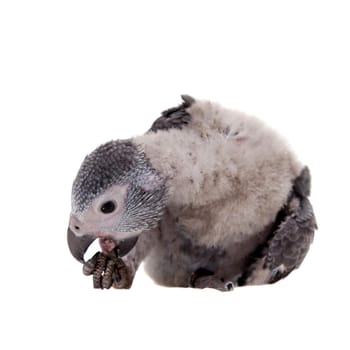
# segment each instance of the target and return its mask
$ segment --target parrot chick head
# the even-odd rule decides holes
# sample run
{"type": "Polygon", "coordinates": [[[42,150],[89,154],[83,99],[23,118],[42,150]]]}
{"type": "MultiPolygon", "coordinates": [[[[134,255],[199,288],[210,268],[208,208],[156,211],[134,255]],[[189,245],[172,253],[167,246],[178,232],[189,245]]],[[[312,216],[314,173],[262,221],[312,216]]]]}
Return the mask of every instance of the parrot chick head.
{"type": "Polygon", "coordinates": [[[99,147],[85,158],[79,170],[72,187],[72,208],[68,231],[68,243],[73,256],[83,263],[84,253],[95,239],[99,239],[102,251],[108,253],[117,248],[120,256],[125,255],[135,244],[140,233],[156,227],[162,216],[165,207],[166,191],[165,181],[152,166],[142,150],[130,140],[119,140],[109,142],[99,147]]]}

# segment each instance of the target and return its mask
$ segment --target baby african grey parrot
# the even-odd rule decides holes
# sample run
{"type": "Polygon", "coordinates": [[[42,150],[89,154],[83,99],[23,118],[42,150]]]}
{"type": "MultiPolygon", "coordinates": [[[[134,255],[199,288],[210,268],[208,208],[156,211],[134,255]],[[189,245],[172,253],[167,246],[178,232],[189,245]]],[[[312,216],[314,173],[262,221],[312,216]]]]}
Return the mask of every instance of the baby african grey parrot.
{"type": "Polygon", "coordinates": [[[85,158],[74,181],[72,191],[72,209],[68,231],[68,243],[72,255],[83,264],[85,274],[94,274],[94,286],[98,288],[129,288],[139,265],[144,260],[147,273],[159,284],[169,286],[203,288],[207,287],[225,291],[238,286],[274,283],[287,275],[301,264],[313,239],[316,223],[312,207],[308,199],[310,192],[310,174],[308,168],[302,165],[280,135],[256,118],[209,101],[195,99],[187,95],[182,95],[183,103],[162,113],[145,135],[125,140],[112,141],[100,146],[85,158]],[[98,238],[102,251],[85,263],[84,255],[90,244],[98,238]]]}

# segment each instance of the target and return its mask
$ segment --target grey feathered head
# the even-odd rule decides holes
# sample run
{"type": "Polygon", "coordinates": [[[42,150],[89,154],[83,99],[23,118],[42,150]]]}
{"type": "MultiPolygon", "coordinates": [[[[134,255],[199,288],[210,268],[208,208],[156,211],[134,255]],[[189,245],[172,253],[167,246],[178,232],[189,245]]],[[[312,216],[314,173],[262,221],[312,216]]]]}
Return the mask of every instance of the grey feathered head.
{"type": "Polygon", "coordinates": [[[130,141],[120,141],[118,140],[109,142],[100,146],[85,158],[74,181],[72,191],[72,209],[75,214],[80,214],[90,206],[93,199],[114,184],[120,185],[131,179],[137,168],[143,164],[138,164],[142,159],[140,150],[130,141]]]}
{"type": "Polygon", "coordinates": [[[117,242],[134,237],[143,232],[155,227],[158,223],[163,213],[166,196],[166,190],[165,181],[152,166],[142,150],[130,140],[119,140],[109,142],[99,147],[85,158],[78,172],[72,188],[72,210],[68,235],[72,253],[78,260],[82,260],[82,255],[90,244],[95,238],[107,238],[117,242]],[[85,238],[83,245],[81,239],[77,241],[77,238],[85,238]]]}

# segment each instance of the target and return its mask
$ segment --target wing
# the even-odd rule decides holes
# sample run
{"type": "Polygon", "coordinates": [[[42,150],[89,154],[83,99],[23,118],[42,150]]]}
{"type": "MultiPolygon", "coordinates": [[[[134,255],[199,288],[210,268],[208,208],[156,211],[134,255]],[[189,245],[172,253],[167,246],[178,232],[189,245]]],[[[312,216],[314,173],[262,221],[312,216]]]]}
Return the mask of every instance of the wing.
{"type": "Polygon", "coordinates": [[[156,132],[159,130],[167,130],[172,128],[176,128],[181,129],[185,125],[189,123],[192,117],[186,112],[186,108],[190,107],[195,101],[191,96],[185,95],[181,95],[183,103],[176,107],[171,108],[166,110],[162,112],[161,116],[153,123],[151,129],[147,132],[156,132]]]}
{"type": "Polygon", "coordinates": [[[256,250],[250,258],[246,270],[238,281],[238,285],[245,285],[274,283],[287,276],[290,272],[299,267],[306,255],[313,240],[315,230],[317,226],[312,206],[308,199],[310,192],[310,175],[309,170],[306,166],[295,181],[293,188],[288,201],[284,208],[282,208],[278,215],[272,232],[265,243],[256,250]]]}

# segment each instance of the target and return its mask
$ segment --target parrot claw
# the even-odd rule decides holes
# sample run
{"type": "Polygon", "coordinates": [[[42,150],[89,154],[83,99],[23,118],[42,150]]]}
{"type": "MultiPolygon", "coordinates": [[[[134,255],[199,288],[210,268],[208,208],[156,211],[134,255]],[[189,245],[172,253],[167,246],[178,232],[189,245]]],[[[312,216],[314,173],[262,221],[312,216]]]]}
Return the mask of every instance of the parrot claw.
{"type": "Polygon", "coordinates": [[[227,282],[226,285],[226,290],[229,291],[233,291],[234,287],[234,284],[231,282],[227,282]]]}
{"type": "Polygon", "coordinates": [[[212,273],[212,272],[205,269],[200,268],[192,274],[190,281],[190,286],[193,288],[201,288],[199,289],[207,288],[211,288],[216,289],[220,291],[233,291],[234,287],[234,283],[230,281],[226,281],[224,280],[226,279],[220,278],[212,273]]]}
{"type": "Polygon", "coordinates": [[[91,259],[84,263],[83,268],[83,273],[86,275],[93,275],[93,287],[97,289],[108,289],[112,287],[119,289],[130,289],[132,282],[132,276],[128,268],[123,260],[118,256],[113,253],[107,255],[101,252],[97,252],[91,259]]]}

